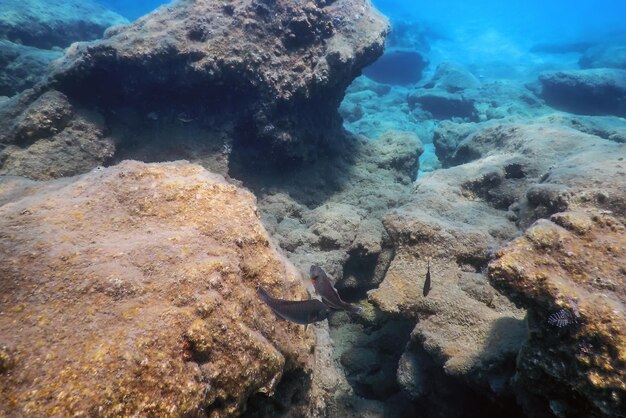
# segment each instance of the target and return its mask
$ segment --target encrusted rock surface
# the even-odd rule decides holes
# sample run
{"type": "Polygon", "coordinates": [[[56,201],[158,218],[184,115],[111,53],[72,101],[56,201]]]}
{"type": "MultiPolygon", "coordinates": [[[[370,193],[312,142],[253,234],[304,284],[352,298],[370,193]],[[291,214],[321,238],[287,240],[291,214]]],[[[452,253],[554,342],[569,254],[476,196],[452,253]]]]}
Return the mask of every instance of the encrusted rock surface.
{"type": "MultiPolygon", "coordinates": [[[[392,241],[395,254],[380,288],[369,292],[369,299],[385,312],[418,321],[410,342],[423,348],[435,364],[444,368],[446,375],[462,379],[484,396],[496,399],[510,399],[515,392],[512,382],[517,354],[527,336],[523,313],[490,286],[485,273],[487,264],[500,246],[514,238],[537,219],[544,218],[562,210],[592,207],[624,213],[626,198],[623,192],[625,145],[565,127],[541,124],[504,124],[480,129],[465,140],[463,146],[472,150],[470,162],[428,174],[419,180],[409,202],[385,216],[384,225],[392,241]],[[430,259],[432,287],[427,297],[422,294],[428,259],[430,259]]],[[[403,376],[408,392],[419,396],[419,377],[414,381],[403,376]]]]}
{"type": "Polygon", "coordinates": [[[184,162],[153,164],[125,162],[115,167],[97,170],[78,177],[39,183],[16,177],[3,177],[0,182],[0,290],[0,393],[0,414],[15,416],[80,415],[236,416],[243,410],[247,398],[257,392],[271,394],[283,376],[299,376],[291,382],[292,399],[301,401],[300,417],[307,414],[308,387],[314,364],[314,335],[312,329],[277,320],[254,293],[260,284],[278,297],[293,299],[307,298],[298,272],[272,247],[257,216],[254,196],[197,166],[184,162]]]}
{"type": "Polygon", "coordinates": [[[259,205],[266,227],[289,256],[290,260],[303,271],[308,271],[311,264],[319,264],[338,281],[337,288],[360,292],[373,288],[381,281],[391,256],[390,242],[380,220],[383,214],[390,208],[402,204],[409,196],[412,182],[417,174],[419,157],[422,152],[421,142],[414,134],[403,132],[388,132],[376,141],[365,141],[357,139],[344,150],[310,165],[304,166],[286,178],[274,178],[265,182],[252,176],[248,177],[253,188],[259,195],[259,205]]]}
{"type": "Polygon", "coordinates": [[[38,0],[2,0],[2,13],[0,13],[0,37],[16,43],[43,49],[50,49],[54,47],[67,47],[73,42],[81,40],[86,41],[100,38],[108,27],[128,23],[125,18],[105,8],[93,0],[69,0],[42,2],[38,0]]]}
{"type": "Polygon", "coordinates": [[[542,219],[497,254],[497,258],[489,267],[490,282],[519,305],[527,309],[530,338],[520,353],[515,381],[516,387],[525,395],[523,405],[529,415],[540,409],[551,410],[557,417],[622,417],[626,408],[626,276],[626,229],[624,223],[625,210],[612,214],[592,210],[556,213],[548,220],[542,219]],[[564,321],[559,327],[549,320],[549,316],[563,311],[564,321]]]}
{"type": "Polygon", "coordinates": [[[73,97],[112,105],[131,102],[139,110],[153,105],[155,99],[169,98],[171,107],[183,101],[193,115],[208,112],[229,112],[244,151],[249,152],[255,147],[263,147],[266,159],[274,153],[304,158],[322,142],[330,142],[342,131],[337,109],[345,89],[365,65],[374,61],[381,54],[388,27],[386,20],[366,0],[345,0],[312,2],[237,0],[226,3],[209,0],[198,0],[191,2],[181,2],[159,9],[128,26],[110,29],[103,40],[87,44],[75,44],[58,64],[52,77],[57,88],[73,97]]]}
{"type": "Polygon", "coordinates": [[[0,142],[4,146],[0,151],[0,174],[22,175],[34,179],[42,180],[75,175],[87,171],[108,161],[115,151],[115,143],[110,136],[103,119],[98,113],[74,106],[64,94],[54,90],[49,90],[40,95],[37,90],[31,90],[20,96],[16,96],[4,103],[0,104],[0,142]]]}
{"type": "MultiPolygon", "coordinates": [[[[129,25],[110,28],[103,40],[76,43],[67,49],[64,57],[56,61],[45,83],[5,104],[0,116],[0,125],[7,126],[45,92],[53,89],[65,95],[75,108],[100,113],[106,129],[116,135],[116,160],[133,157],[151,161],[167,158],[187,158],[173,142],[180,141],[192,144],[199,159],[226,159],[213,165],[222,167],[266,168],[276,163],[294,165],[303,160],[313,160],[346,138],[337,109],[347,87],[363,68],[381,55],[388,28],[387,21],[365,0],[346,0],[310,2],[239,0],[224,3],[211,0],[179,1],[161,8],[129,25]],[[152,147],[165,131],[169,140],[152,147]]],[[[37,172],[15,171],[11,168],[5,172],[42,178],[37,172]]],[[[78,165],[73,172],[85,171],[84,165],[78,165]]],[[[3,143],[15,143],[10,138],[3,143]]]]}

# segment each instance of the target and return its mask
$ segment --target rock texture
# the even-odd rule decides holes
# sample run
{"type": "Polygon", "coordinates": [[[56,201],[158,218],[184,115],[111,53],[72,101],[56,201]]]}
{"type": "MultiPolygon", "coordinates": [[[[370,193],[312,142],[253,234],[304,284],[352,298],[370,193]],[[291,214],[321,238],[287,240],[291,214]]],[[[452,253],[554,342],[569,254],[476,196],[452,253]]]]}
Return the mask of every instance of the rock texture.
{"type": "MultiPolygon", "coordinates": [[[[107,31],[103,40],[72,45],[55,65],[45,84],[9,103],[0,115],[0,125],[8,125],[45,92],[55,90],[67,96],[74,107],[100,113],[106,130],[116,134],[116,161],[132,156],[151,161],[187,157],[172,137],[193,147],[198,158],[214,161],[225,172],[231,166],[243,166],[259,170],[275,164],[294,165],[303,160],[313,160],[344,139],[338,107],[346,88],[362,69],[381,55],[389,24],[366,0],[346,0],[309,2],[240,0],[223,3],[210,0],[182,1],[159,9],[128,26],[118,26],[107,31]],[[154,144],[167,131],[168,141],[154,144]]],[[[8,168],[6,172],[42,178],[37,172],[18,171],[8,168]]],[[[16,143],[14,139],[4,137],[3,143],[16,143]]],[[[73,172],[85,171],[80,164],[73,172]]]]}
{"type": "Polygon", "coordinates": [[[197,166],[182,162],[153,165],[127,161],[115,167],[93,171],[80,177],[41,183],[5,176],[0,183],[0,252],[3,262],[0,268],[0,370],[1,414],[11,416],[78,415],[238,416],[253,393],[273,394],[282,378],[291,382],[287,406],[299,401],[304,404],[297,414],[307,416],[310,378],[313,369],[314,335],[310,329],[277,320],[254,293],[260,284],[277,296],[293,299],[306,298],[299,273],[274,250],[257,216],[254,196],[197,166]]]}
{"type": "MultiPolygon", "coordinates": [[[[523,313],[490,286],[485,275],[487,264],[500,246],[514,238],[536,220],[564,210],[590,207],[624,213],[626,199],[621,186],[624,180],[624,145],[564,127],[539,124],[503,124],[477,130],[463,144],[473,155],[469,162],[444,170],[436,171],[420,179],[409,202],[385,216],[384,225],[396,252],[380,288],[369,292],[369,299],[384,312],[417,321],[409,346],[422,347],[437,367],[443,367],[446,375],[468,383],[482,396],[507,404],[515,393],[512,377],[516,370],[515,359],[527,336],[523,313]],[[422,294],[428,258],[430,259],[432,288],[427,297],[422,294]]],[[[419,377],[412,379],[403,374],[407,392],[419,397],[419,377]]],[[[409,368],[412,354],[407,353],[404,360],[409,368]]],[[[440,394],[429,394],[428,400],[436,399],[440,394]]]]}
{"type": "Polygon", "coordinates": [[[126,19],[115,13],[108,10],[93,0],[71,0],[44,2],[36,0],[2,0],[3,11],[0,15],[0,37],[23,45],[44,49],[51,49],[55,47],[68,47],[71,43],[81,40],[86,41],[100,38],[108,27],[128,23],[126,19]]]}
{"type": "Polygon", "coordinates": [[[85,172],[106,162],[111,158],[115,150],[115,144],[102,117],[97,113],[73,105],[65,94],[50,89],[41,94],[38,90],[31,90],[20,96],[16,96],[4,103],[0,104],[0,141],[4,146],[0,151],[0,174],[22,175],[35,179],[43,180],[74,175],[85,172]]]}
{"type": "Polygon", "coordinates": [[[548,105],[573,113],[591,115],[611,115],[626,117],[626,70],[616,69],[589,69],[587,70],[576,70],[545,73],[538,77],[542,87],[542,95],[548,105]]]}
{"type": "Polygon", "coordinates": [[[62,51],[44,50],[25,46],[5,40],[0,40],[0,83],[0,96],[12,96],[28,88],[32,87],[44,77],[47,73],[48,66],[50,62],[62,56],[62,51]]]}
{"type": "Polygon", "coordinates": [[[552,411],[557,417],[622,417],[626,408],[626,267],[626,230],[624,223],[624,210],[612,215],[606,212],[588,211],[563,212],[553,215],[550,220],[541,219],[520,237],[498,252],[498,258],[489,267],[490,282],[517,303],[527,309],[530,338],[520,353],[515,382],[520,391],[526,392],[523,405],[529,415],[541,408],[552,411]],[[565,321],[558,327],[548,317],[562,311],[565,321]]]}
{"type": "Polygon", "coordinates": [[[89,44],[75,44],[59,63],[52,77],[57,88],[73,97],[112,105],[130,103],[142,110],[167,96],[170,106],[181,105],[181,100],[196,115],[205,112],[228,112],[244,153],[262,147],[265,159],[273,153],[303,158],[322,142],[329,142],[340,133],[341,122],[337,110],[345,89],[364,67],[380,56],[388,27],[386,20],[365,0],[346,0],[309,2],[236,0],[226,4],[208,0],[180,2],[158,10],[130,25],[108,31],[104,40],[89,44]]]}
{"type": "Polygon", "coordinates": [[[421,142],[414,134],[403,132],[390,132],[373,142],[356,140],[344,150],[310,165],[305,166],[281,179],[264,179],[250,175],[243,177],[259,195],[259,205],[265,225],[296,266],[307,272],[311,264],[319,264],[336,279],[338,288],[356,295],[374,287],[381,281],[391,256],[390,242],[380,220],[383,214],[390,208],[402,204],[409,195],[411,185],[417,174],[419,157],[422,152],[421,142]]]}

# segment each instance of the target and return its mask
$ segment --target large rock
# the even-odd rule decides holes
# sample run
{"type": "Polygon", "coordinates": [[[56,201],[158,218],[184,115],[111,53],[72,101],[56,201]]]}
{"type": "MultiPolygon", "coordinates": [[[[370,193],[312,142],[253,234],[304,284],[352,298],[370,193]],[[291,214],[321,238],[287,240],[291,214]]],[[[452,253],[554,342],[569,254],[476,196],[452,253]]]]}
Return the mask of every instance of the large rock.
{"type": "Polygon", "coordinates": [[[438,65],[432,78],[424,87],[440,89],[452,93],[458,93],[465,90],[478,88],[481,84],[479,80],[469,71],[460,65],[450,62],[444,62],[438,65]]]}
{"type": "Polygon", "coordinates": [[[273,248],[257,216],[254,196],[197,166],[182,162],[151,164],[125,162],[115,167],[93,171],[80,177],[41,183],[5,176],[0,183],[0,289],[0,392],[0,414],[11,416],[77,415],[238,416],[253,393],[273,394],[282,378],[290,382],[285,408],[296,402],[304,403],[297,416],[317,415],[306,406],[313,367],[314,338],[312,328],[279,321],[254,293],[260,284],[276,296],[292,299],[307,298],[298,272],[273,248]]]}
{"type": "Polygon", "coordinates": [[[30,91],[20,96],[16,96],[7,102],[0,104],[0,142],[5,146],[0,151],[0,174],[24,175],[33,179],[43,180],[74,175],[85,172],[108,161],[115,151],[115,144],[100,114],[74,106],[64,94],[54,90],[49,90],[40,95],[38,91],[30,91]]]}
{"type": "Polygon", "coordinates": [[[523,393],[523,406],[530,416],[538,409],[550,410],[558,417],[620,417],[626,410],[626,278],[626,229],[624,225],[624,210],[616,216],[594,211],[576,211],[555,214],[548,220],[540,220],[520,237],[498,252],[498,258],[489,267],[490,282],[518,304],[528,309],[528,322],[530,337],[520,353],[515,381],[519,391],[523,393]]]}
{"type": "MultiPolygon", "coordinates": [[[[74,44],[55,65],[45,84],[4,104],[0,112],[0,127],[9,126],[40,96],[50,89],[65,95],[76,109],[84,109],[101,114],[106,132],[114,134],[116,145],[115,161],[133,157],[148,161],[187,159],[201,161],[225,174],[228,168],[239,174],[244,170],[255,173],[276,164],[293,166],[305,159],[313,160],[345,139],[338,108],[345,89],[361,70],[381,54],[388,27],[386,20],[365,0],[346,0],[309,2],[238,0],[225,4],[210,0],[179,2],[161,8],[130,25],[111,28],[103,41],[74,44]]],[[[11,133],[2,129],[0,142],[25,147],[11,133]]],[[[22,170],[19,174],[41,179],[36,171],[32,174],[22,170]]],[[[81,165],[75,171],[85,170],[81,165]]]]}
{"type": "Polygon", "coordinates": [[[93,0],[71,0],[44,2],[37,0],[3,0],[0,16],[0,37],[16,43],[43,49],[50,49],[54,47],[68,47],[72,42],[92,40],[100,38],[108,27],[128,23],[125,18],[105,8],[93,0]]]}
{"type": "MultiPolygon", "coordinates": [[[[384,224],[395,249],[394,257],[379,288],[369,292],[369,299],[384,312],[417,321],[410,343],[421,347],[448,376],[467,382],[482,396],[500,401],[510,399],[514,392],[515,359],[527,336],[523,313],[490,286],[485,273],[487,265],[500,246],[513,239],[532,222],[563,210],[589,207],[621,213],[626,212],[626,198],[623,192],[623,157],[626,151],[623,145],[561,126],[505,124],[477,131],[463,143],[473,151],[474,160],[451,168],[434,172],[418,180],[413,195],[408,203],[385,216],[384,224]],[[425,297],[423,289],[428,260],[430,260],[432,289],[425,297]]],[[[419,376],[412,380],[404,371],[402,378],[409,393],[419,396],[419,376]]],[[[442,394],[430,394],[428,399],[435,399],[442,394]]],[[[405,361],[410,361],[411,354],[407,354],[405,361]]]]}
{"type": "Polygon", "coordinates": [[[626,117],[626,70],[616,69],[589,69],[585,70],[574,70],[544,73],[539,78],[542,88],[542,96],[547,104],[555,108],[578,114],[595,115],[611,115],[626,117]]]}
{"type": "Polygon", "coordinates": [[[53,60],[63,56],[61,51],[42,50],[37,48],[28,47],[5,40],[0,40],[0,96],[11,96],[33,86],[43,78],[47,73],[48,66],[53,60]]]}
{"type": "Polygon", "coordinates": [[[364,69],[364,75],[373,80],[379,83],[401,85],[405,85],[414,84],[420,81],[424,70],[429,63],[421,54],[414,50],[391,49],[386,51],[384,55],[371,65],[364,69]]]}
{"type": "Polygon", "coordinates": [[[333,141],[341,132],[341,121],[337,110],[346,88],[362,69],[381,55],[388,26],[386,20],[366,0],[346,0],[309,2],[237,0],[226,3],[209,0],[198,0],[191,2],[178,2],[168,7],[161,8],[130,25],[109,30],[104,40],[86,44],[78,43],[71,47],[52,75],[52,84],[61,91],[84,102],[109,107],[131,105],[147,114],[161,109],[154,103],[166,102],[168,108],[180,107],[199,118],[216,113],[227,115],[239,139],[234,149],[246,155],[264,153],[258,162],[286,156],[307,158],[309,153],[316,153],[319,144],[333,141]]]}

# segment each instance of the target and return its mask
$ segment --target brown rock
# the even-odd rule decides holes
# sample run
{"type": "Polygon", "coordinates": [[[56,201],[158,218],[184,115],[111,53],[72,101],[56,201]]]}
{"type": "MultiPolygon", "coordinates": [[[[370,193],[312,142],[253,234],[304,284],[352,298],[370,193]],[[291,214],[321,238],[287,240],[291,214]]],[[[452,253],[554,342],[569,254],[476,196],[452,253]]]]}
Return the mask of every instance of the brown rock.
{"type": "Polygon", "coordinates": [[[622,218],[618,219],[606,213],[592,211],[556,213],[550,220],[539,220],[520,237],[498,252],[498,258],[489,267],[490,282],[518,304],[528,309],[528,319],[530,338],[520,353],[516,377],[517,388],[527,393],[524,404],[528,412],[537,407],[537,398],[547,408],[560,411],[559,416],[617,417],[622,415],[626,407],[626,279],[626,230],[622,218]],[[549,317],[559,312],[564,318],[560,328],[549,317]]]}
{"type": "Polygon", "coordinates": [[[298,272],[273,249],[258,219],[253,195],[198,167],[184,162],[149,164],[128,161],[109,169],[97,170],[79,177],[39,184],[5,176],[0,183],[0,252],[3,262],[0,268],[0,370],[1,414],[16,416],[74,415],[143,415],[176,416],[184,415],[237,416],[250,395],[260,392],[272,394],[283,374],[301,374],[295,384],[307,385],[313,366],[313,333],[298,325],[276,321],[270,310],[256,297],[255,290],[261,284],[276,296],[293,299],[306,298],[298,272]]]}

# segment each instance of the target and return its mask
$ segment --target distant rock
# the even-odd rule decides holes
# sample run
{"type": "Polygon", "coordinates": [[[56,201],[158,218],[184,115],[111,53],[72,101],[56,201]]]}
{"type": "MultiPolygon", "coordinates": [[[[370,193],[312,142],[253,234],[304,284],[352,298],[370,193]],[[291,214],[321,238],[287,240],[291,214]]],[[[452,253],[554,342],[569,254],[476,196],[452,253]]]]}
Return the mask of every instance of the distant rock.
{"type": "Polygon", "coordinates": [[[407,100],[409,107],[414,108],[418,106],[422,109],[430,114],[433,118],[442,120],[447,119],[458,118],[470,120],[477,120],[477,115],[474,99],[458,93],[449,93],[445,90],[433,89],[418,89],[408,95],[407,100]]]}
{"type": "Polygon", "coordinates": [[[0,413],[10,416],[35,415],[143,415],[176,416],[202,414],[239,417],[252,394],[277,394],[276,400],[299,416],[319,416],[309,408],[323,407],[323,398],[309,391],[314,366],[319,369],[322,360],[314,361],[314,330],[277,319],[254,293],[260,284],[279,298],[307,299],[299,273],[273,248],[257,216],[254,195],[197,166],[184,162],[149,164],[128,161],[111,168],[96,170],[78,177],[42,183],[15,177],[0,177],[0,243],[2,287],[0,325],[0,390],[3,394],[0,413]],[[288,387],[278,386],[282,379],[288,387]]]}
{"type": "Polygon", "coordinates": [[[626,69],[626,45],[622,44],[601,44],[588,49],[583,54],[579,61],[581,68],[609,68],[626,69]]]}
{"type": "Polygon", "coordinates": [[[449,121],[441,121],[438,125],[434,132],[433,141],[438,159],[440,160],[444,168],[468,162],[476,158],[476,156],[459,154],[456,153],[458,146],[467,138],[479,129],[478,125],[474,123],[456,123],[449,121]]]}
{"type": "Polygon", "coordinates": [[[405,85],[418,83],[422,78],[422,74],[429,62],[419,53],[413,50],[402,50],[392,49],[387,51],[375,62],[363,70],[364,75],[377,82],[386,84],[405,85]]]}
{"type": "Polygon", "coordinates": [[[105,8],[93,0],[71,0],[42,2],[38,0],[2,0],[3,12],[0,16],[0,39],[4,38],[12,42],[41,49],[63,48],[69,46],[72,42],[93,40],[100,38],[108,27],[129,23],[125,18],[105,8]]]}
{"type": "Polygon", "coordinates": [[[588,115],[611,115],[626,117],[626,70],[614,69],[589,69],[587,70],[574,70],[544,73],[539,78],[542,88],[541,95],[549,106],[572,113],[588,115]]]}
{"type": "Polygon", "coordinates": [[[62,52],[54,50],[46,50],[28,47],[5,40],[0,40],[0,95],[12,96],[28,88],[32,87],[38,82],[47,74],[48,66],[52,61],[62,56],[62,52]]]}
{"type": "Polygon", "coordinates": [[[489,267],[490,282],[519,305],[528,309],[528,322],[530,337],[520,352],[514,384],[521,393],[522,405],[530,417],[538,410],[551,410],[558,417],[617,417],[623,414],[626,395],[626,309],[625,279],[626,263],[626,230],[624,226],[625,210],[611,214],[592,211],[575,211],[555,214],[548,220],[542,219],[497,254],[497,258],[489,267]],[[556,323],[553,316],[560,315],[561,320],[556,323]]]}
{"type": "Polygon", "coordinates": [[[432,78],[424,87],[427,88],[434,88],[444,90],[449,93],[458,93],[470,89],[474,89],[480,87],[481,83],[474,75],[461,65],[449,62],[445,62],[438,65],[432,78]]]}

